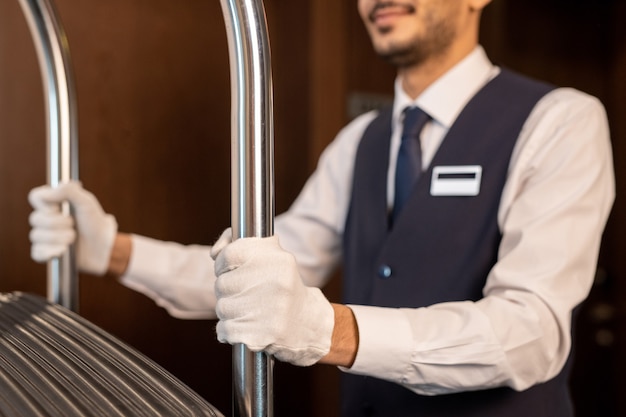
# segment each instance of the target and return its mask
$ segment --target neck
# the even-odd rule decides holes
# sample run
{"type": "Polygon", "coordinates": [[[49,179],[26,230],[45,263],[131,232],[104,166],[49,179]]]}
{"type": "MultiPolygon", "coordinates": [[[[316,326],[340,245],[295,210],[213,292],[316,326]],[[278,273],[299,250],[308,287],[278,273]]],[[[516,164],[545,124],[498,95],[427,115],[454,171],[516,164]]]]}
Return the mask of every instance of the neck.
{"type": "Polygon", "coordinates": [[[402,84],[404,90],[412,99],[416,99],[421,93],[439,78],[465,58],[477,47],[479,35],[480,10],[472,10],[465,20],[465,23],[460,26],[458,35],[455,40],[445,49],[438,53],[432,55],[426,59],[411,66],[399,68],[398,75],[402,77],[402,84]]]}
{"type": "Polygon", "coordinates": [[[465,58],[474,50],[477,45],[477,41],[454,47],[444,53],[435,56],[431,56],[428,60],[411,66],[399,68],[398,73],[402,80],[402,86],[407,95],[413,99],[417,98],[420,94],[439,78],[465,58]]]}

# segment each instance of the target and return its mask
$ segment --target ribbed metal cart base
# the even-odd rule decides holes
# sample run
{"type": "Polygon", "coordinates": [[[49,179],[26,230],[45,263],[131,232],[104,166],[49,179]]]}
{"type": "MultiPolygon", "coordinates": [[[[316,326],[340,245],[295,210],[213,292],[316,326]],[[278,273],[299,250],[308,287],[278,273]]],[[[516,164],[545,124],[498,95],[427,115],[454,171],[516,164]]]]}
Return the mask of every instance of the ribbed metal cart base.
{"type": "Polygon", "coordinates": [[[34,295],[16,292],[8,294],[0,294],[0,415],[10,417],[51,416],[67,417],[82,416],[130,417],[135,416],[204,416],[219,417],[223,415],[207,402],[180,381],[146,357],[88,321],[67,309],[34,295]]]}

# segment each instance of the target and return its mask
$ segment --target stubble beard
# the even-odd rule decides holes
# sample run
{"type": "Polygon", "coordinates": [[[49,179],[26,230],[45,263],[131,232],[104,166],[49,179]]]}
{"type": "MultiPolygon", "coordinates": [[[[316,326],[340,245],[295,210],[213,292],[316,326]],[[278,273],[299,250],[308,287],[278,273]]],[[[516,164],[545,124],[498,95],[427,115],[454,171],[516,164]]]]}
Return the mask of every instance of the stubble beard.
{"type": "MultiPolygon", "coordinates": [[[[436,59],[440,56],[445,54],[450,47],[456,35],[455,29],[444,22],[429,27],[425,36],[415,36],[409,40],[393,42],[383,47],[375,47],[376,53],[384,60],[400,69],[405,68],[419,66],[430,60],[436,59]]],[[[380,32],[385,35],[385,30],[380,32]]]]}

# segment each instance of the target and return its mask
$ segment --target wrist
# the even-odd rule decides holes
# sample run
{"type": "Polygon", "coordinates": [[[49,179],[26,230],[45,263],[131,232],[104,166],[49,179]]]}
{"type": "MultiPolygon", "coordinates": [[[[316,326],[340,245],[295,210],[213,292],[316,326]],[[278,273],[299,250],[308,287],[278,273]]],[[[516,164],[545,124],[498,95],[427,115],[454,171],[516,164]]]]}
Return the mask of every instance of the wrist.
{"type": "Polygon", "coordinates": [[[115,237],[109,261],[107,272],[110,274],[118,277],[123,275],[127,270],[132,250],[132,240],[130,234],[121,233],[117,233],[115,237]]]}
{"type": "Polygon", "coordinates": [[[333,303],[332,306],[334,311],[335,321],[331,341],[331,347],[329,353],[321,359],[319,363],[327,364],[349,368],[354,362],[358,350],[359,340],[359,335],[357,323],[354,315],[351,309],[347,306],[333,303]]]}

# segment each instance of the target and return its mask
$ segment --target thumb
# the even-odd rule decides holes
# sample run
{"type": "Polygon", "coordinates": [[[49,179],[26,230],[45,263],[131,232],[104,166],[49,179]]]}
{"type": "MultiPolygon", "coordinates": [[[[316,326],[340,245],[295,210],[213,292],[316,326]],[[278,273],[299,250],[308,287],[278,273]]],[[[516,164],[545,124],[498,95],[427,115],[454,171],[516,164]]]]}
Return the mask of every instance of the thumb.
{"type": "Polygon", "coordinates": [[[210,254],[214,261],[215,261],[223,249],[232,242],[232,229],[228,228],[223,231],[220,237],[212,247],[210,253],[210,254]]]}

